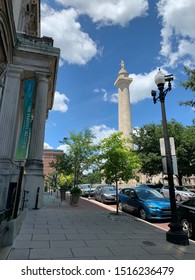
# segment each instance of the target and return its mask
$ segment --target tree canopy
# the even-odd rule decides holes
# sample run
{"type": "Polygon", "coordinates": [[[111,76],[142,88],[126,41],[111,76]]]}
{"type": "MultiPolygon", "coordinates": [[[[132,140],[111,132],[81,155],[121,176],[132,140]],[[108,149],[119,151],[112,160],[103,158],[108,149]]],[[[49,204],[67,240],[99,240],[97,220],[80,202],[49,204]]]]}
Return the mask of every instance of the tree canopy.
{"type": "MultiPolygon", "coordinates": [[[[136,146],[136,152],[140,158],[141,162],[141,172],[142,172],[151,176],[156,175],[162,172],[162,158],[160,152],[160,146],[159,139],[163,137],[163,131],[162,124],[146,124],[142,128],[136,129],[136,133],[132,135],[133,141],[136,146]]],[[[185,127],[180,123],[175,120],[173,120],[167,124],[168,127],[169,137],[174,137],[175,143],[176,152],[178,168],[178,173],[177,177],[180,185],[182,183],[182,176],[190,176],[194,174],[195,166],[195,126],[189,126],[185,127]]]]}
{"type": "Polygon", "coordinates": [[[116,184],[120,180],[127,182],[135,176],[134,170],[140,168],[138,156],[130,149],[130,146],[126,139],[121,138],[122,132],[118,132],[113,134],[109,137],[104,139],[101,143],[100,148],[100,158],[102,162],[101,168],[102,170],[102,174],[107,182],[111,183],[115,182],[116,184]]]}
{"type": "Polygon", "coordinates": [[[112,134],[110,137],[103,139],[100,145],[100,154],[99,159],[102,164],[101,167],[103,177],[107,183],[115,183],[116,187],[116,197],[117,205],[116,212],[118,215],[118,181],[121,180],[127,182],[131,179],[135,177],[135,170],[140,168],[139,160],[138,156],[134,153],[130,147],[130,142],[126,139],[122,138],[122,132],[112,134]]]}
{"type": "MultiPolygon", "coordinates": [[[[195,92],[195,69],[191,69],[188,67],[184,66],[184,69],[186,73],[188,78],[187,79],[185,82],[182,82],[180,83],[186,90],[189,89],[194,92],[195,92]]],[[[195,95],[193,95],[193,99],[190,99],[186,101],[182,101],[178,103],[181,105],[188,106],[192,106],[190,107],[195,108],[195,95]]]]}
{"type": "Polygon", "coordinates": [[[81,182],[80,181],[83,175],[84,170],[88,170],[93,163],[93,155],[96,150],[97,146],[93,144],[93,142],[94,136],[90,130],[86,129],[84,132],[74,133],[75,132],[70,132],[70,136],[71,137],[67,138],[66,137],[60,142],[67,145],[67,150],[61,163],[59,161],[61,170],[64,170],[64,172],[69,174],[72,173],[74,178],[74,186],[81,182]]]}

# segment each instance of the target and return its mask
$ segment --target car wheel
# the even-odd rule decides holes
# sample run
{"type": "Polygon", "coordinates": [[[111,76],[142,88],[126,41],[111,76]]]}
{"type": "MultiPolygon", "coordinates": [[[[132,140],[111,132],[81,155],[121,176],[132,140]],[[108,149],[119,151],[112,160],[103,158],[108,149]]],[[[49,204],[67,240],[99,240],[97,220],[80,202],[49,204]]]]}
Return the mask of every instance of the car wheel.
{"type": "Polygon", "coordinates": [[[179,202],[182,200],[180,195],[178,193],[176,196],[176,201],[179,202]]]}
{"type": "Polygon", "coordinates": [[[118,207],[120,211],[123,211],[124,210],[123,205],[121,201],[119,201],[118,207]]]}
{"type": "Polygon", "coordinates": [[[142,207],[139,211],[140,218],[144,220],[146,220],[146,213],[144,209],[142,207]]]}
{"type": "Polygon", "coordinates": [[[164,198],[165,196],[163,192],[162,191],[161,194],[164,198]]]}
{"type": "Polygon", "coordinates": [[[187,219],[183,219],[181,222],[182,227],[183,231],[187,234],[188,238],[191,238],[193,235],[192,225],[187,219]]]}

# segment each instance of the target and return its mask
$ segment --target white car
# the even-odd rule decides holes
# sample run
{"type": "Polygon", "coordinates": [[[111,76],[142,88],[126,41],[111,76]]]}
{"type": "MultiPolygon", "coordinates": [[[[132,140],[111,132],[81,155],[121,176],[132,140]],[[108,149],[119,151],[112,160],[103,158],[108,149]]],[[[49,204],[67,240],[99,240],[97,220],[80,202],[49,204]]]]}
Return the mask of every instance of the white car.
{"type": "Polygon", "coordinates": [[[95,188],[91,186],[93,185],[90,184],[81,184],[83,185],[79,185],[79,186],[81,190],[81,196],[87,197],[88,196],[94,196],[95,188]]]}
{"type": "MultiPolygon", "coordinates": [[[[192,197],[195,197],[195,193],[192,192],[185,187],[183,186],[175,186],[175,197],[178,202],[180,201],[187,200],[192,197]]],[[[169,198],[169,186],[163,186],[160,190],[160,192],[164,197],[169,198]]]]}

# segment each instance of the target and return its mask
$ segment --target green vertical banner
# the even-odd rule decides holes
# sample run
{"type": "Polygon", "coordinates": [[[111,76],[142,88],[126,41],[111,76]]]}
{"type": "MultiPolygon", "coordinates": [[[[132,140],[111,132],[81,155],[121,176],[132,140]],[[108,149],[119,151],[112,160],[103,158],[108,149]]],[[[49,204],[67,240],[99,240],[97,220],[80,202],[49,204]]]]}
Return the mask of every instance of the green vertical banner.
{"type": "Polygon", "coordinates": [[[31,131],[32,113],[32,108],[34,92],[35,84],[34,80],[25,80],[24,83],[24,103],[23,118],[22,125],[17,147],[15,156],[15,160],[25,160],[27,156],[27,154],[29,143],[30,135],[31,131]]]}

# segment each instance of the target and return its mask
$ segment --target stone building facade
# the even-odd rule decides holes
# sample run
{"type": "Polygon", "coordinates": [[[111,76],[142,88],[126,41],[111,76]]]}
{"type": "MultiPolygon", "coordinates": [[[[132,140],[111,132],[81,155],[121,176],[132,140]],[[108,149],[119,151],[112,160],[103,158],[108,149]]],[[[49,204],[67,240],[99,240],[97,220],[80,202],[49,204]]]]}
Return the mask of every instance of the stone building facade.
{"type": "Polygon", "coordinates": [[[20,213],[23,208],[23,203],[24,191],[26,194],[27,207],[31,209],[35,206],[35,202],[38,188],[40,189],[40,194],[37,207],[41,207],[41,196],[44,183],[43,168],[43,163],[42,159],[45,128],[45,122],[49,112],[52,108],[53,104],[60,50],[53,46],[53,39],[49,37],[40,37],[40,0],[0,0],[0,214],[0,235],[5,228],[9,228],[9,240],[11,240],[15,230],[15,226],[20,217],[20,213]],[[9,221],[6,220],[8,210],[12,209],[9,215],[9,221]]]}

